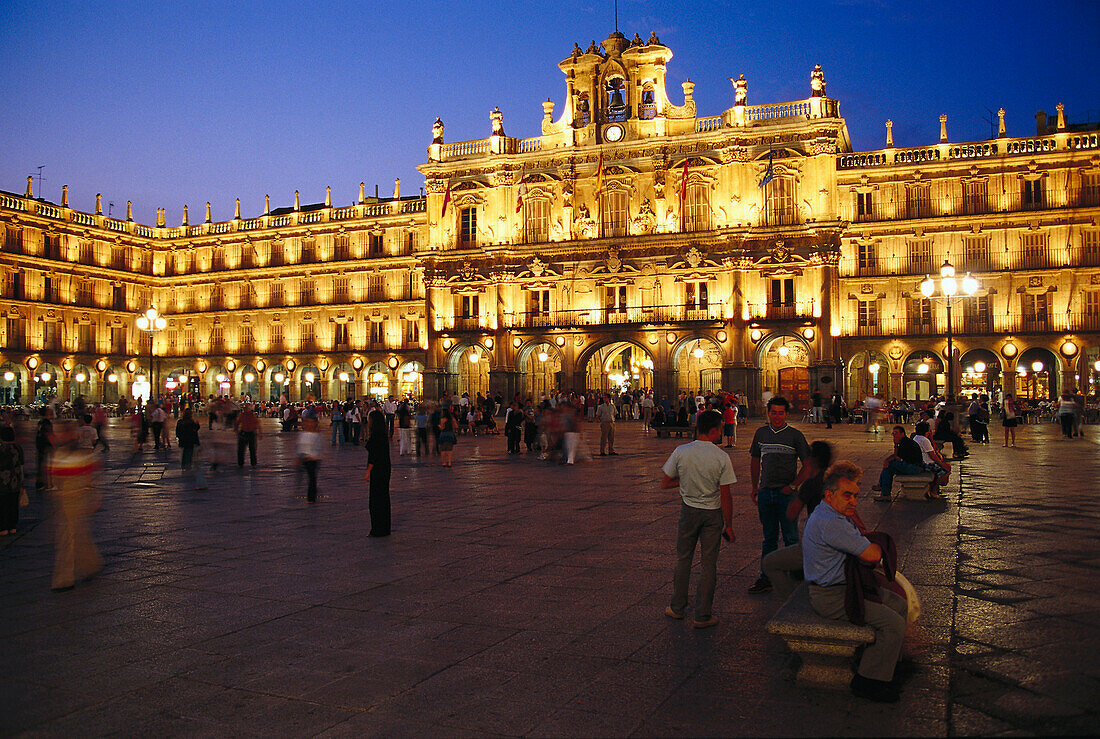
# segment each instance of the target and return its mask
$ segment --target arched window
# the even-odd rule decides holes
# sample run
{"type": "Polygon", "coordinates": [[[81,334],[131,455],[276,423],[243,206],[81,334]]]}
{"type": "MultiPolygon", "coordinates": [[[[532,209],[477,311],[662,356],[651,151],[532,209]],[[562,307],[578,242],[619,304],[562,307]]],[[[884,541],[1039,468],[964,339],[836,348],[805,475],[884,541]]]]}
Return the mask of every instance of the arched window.
{"type": "Polygon", "coordinates": [[[531,198],[524,203],[524,215],[525,243],[542,243],[549,240],[550,203],[546,198],[531,198]]]}
{"type": "Polygon", "coordinates": [[[627,222],[629,195],[626,191],[616,190],[617,191],[606,192],[603,197],[603,237],[618,237],[625,236],[627,231],[627,222]]]}
{"type": "Polygon", "coordinates": [[[641,103],[639,107],[639,118],[644,119],[652,119],[656,117],[657,112],[656,108],[654,87],[652,83],[648,82],[643,85],[641,103]]]}
{"type": "Polygon", "coordinates": [[[685,204],[684,225],[684,231],[704,231],[711,230],[711,211],[709,199],[709,189],[707,185],[701,184],[690,184],[687,189],[685,204]]]}

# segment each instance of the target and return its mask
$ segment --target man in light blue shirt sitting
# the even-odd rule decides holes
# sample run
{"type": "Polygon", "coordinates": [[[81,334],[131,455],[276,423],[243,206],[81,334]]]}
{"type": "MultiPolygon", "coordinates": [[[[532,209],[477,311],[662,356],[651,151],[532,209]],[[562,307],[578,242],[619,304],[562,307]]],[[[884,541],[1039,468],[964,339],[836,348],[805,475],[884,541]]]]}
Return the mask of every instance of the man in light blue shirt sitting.
{"type": "MultiPolygon", "coordinates": [[[[848,461],[840,461],[827,468],[823,482],[823,505],[819,505],[808,519],[803,532],[803,559],[805,579],[809,584],[811,605],[819,615],[833,619],[845,619],[846,561],[848,554],[871,566],[882,558],[881,547],[870,542],[860,531],[855,522],[857,500],[862,469],[848,461]]],[[[879,588],[882,603],[864,600],[866,624],[874,629],[875,641],[864,649],[858,671],[850,686],[857,695],[881,702],[898,701],[897,687],[891,682],[900,656],[905,632],[907,605],[905,599],[884,588],[879,588]]]]}

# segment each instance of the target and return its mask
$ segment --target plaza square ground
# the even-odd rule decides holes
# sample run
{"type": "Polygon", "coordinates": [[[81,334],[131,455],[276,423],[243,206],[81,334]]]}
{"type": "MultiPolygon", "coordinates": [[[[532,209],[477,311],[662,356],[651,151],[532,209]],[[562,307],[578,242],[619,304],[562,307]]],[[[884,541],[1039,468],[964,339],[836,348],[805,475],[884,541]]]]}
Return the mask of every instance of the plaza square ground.
{"type": "MultiPolygon", "coordinates": [[[[734,543],[721,552],[714,629],[697,630],[662,615],[670,594],[678,494],[659,489],[659,468],[679,440],[654,439],[633,422],[618,424],[617,455],[566,467],[506,453],[503,436],[460,439],[451,470],[428,458],[394,456],[392,537],[369,540],[364,450],[349,446],[328,449],[320,474],[321,501],[308,506],[294,459],[294,436],[265,425],[257,469],[221,468],[200,491],[179,470],[178,450],[129,456],[122,426],[113,424],[94,531],[107,565],[100,575],[68,592],[51,593],[52,535],[44,503],[34,491],[18,533],[0,545],[0,734],[33,736],[162,735],[606,736],[1086,734],[1100,724],[1100,594],[1096,594],[1100,427],[1088,426],[1085,439],[1064,442],[1051,424],[1021,427],[1017,449],[1002,449],[996,424],[991,446],[977,446],[946,489],[947,502],[860,502],[865,522],[896,537],[902,569],[922,594],[924,613],[906,643],[918,666],[895,705],[875,705],[844,692],[811,691],[794,684],[795,657],[763,625],[780,605],[776,596],[745,593],[759,573],[760,522],[749,498],[748,444],[755,421],[740,429],[740,447],[730,451],[736,473],[734,543]]],[[[831,440],[838,455],[865,466],[863,490],[868,491],[891,444],[859,427],[797,424],[810,438],[831,440]]],[[[598,427],[586,425],[588,447],[598,441],[598,427]]]]}

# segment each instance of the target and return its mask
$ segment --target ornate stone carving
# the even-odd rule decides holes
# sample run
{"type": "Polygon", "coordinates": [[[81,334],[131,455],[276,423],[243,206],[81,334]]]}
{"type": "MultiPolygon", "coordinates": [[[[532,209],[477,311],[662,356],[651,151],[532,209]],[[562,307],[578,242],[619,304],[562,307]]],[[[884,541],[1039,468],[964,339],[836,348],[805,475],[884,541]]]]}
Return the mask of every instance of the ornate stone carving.
{"type": "Polygon", "coordinates": [[[644,199],[637,216],[632,219],[633,231],[636,234],[648,234],[652,233],[656,230],[657,220],[649,199],[644,199]]]}
{"type": "Polygon", "coordinates": [[[441,118],[437,117],[432,127],[432,131],[433,139],[432,143],[437,144],[443,144],[444,129],[444,125],[441,118]]]}
{"type": "Polygon", "coordinates": [[[777,263],[781,263],[787,261],[791,255],[791,250],[785,246],[783,240],[778,240],[774,248],[769,251],[773,259],[777,263]]]}
{"type": "Polygon", "coordinates": [[[692,268],[698,268],[705,258],[705,254],[695,246],[693,246],[684,253],[684,261],[692,268]]]}
{"type": "Polygon", "coordinates": [[[540,277],[544,274],[547,265],[538,256],[534,256],[527,265],[533,277],[540,277]]]}
{"type": "Polygon", "coordinates": [[[476,271],[469,260],[464,260],[461,267],[459,268],[458,273],[461,278],[466,281],[472,280],[476,276],[476,271]]]}
{"type": "Polygon", "coordinates": [[[605,262],[608,272],[613,273],[619,272],[622,268],[622,262],[619,257],[619,249],[613,246],[608,249],[608,256],[605,262]]]}
{"type": "Polygon", "coordinates": [[[583,238],[595,238],[597,234],[595,219],[592,219],[586,206],[582,204],[579,210],[579,215],[575,222],[577,234],[583,238]]]}

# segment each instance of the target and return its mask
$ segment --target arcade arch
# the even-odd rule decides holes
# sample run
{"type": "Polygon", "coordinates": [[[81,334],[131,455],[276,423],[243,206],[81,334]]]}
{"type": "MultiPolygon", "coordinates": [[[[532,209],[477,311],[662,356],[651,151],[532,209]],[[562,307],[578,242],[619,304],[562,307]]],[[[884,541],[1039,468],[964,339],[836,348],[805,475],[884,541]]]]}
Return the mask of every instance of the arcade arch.
{"type": "Polygon", "coordinates": [[[82,395],[85,401],[93,401],[97,390],[96,373],[84,364],[77,364],[72,370],[69,375],[70,380],[69,385],[69,400],[74,401],[82,395]]]}
{"type": "Polygon", "coordinates": [[[677,392],[699,393],[720,390],[722,383],[721,371],[722,367],[722,349],[713,339],[706,337],[696,337],[684,341],[673,350],[673,368],[677,375],[677,392]]]}
{"type": "Polygon", "coordinates": [[[301,368],[299,376],[300,380],[299,387],[300,399],[304,401],[315,401],[322,399],[322,394],[321,390],[324,378],[324,376],[316,366],[310,364],[301,368]]]}
{"type": "Polygon", "coordinates": [[[1061,364],[1057,356],[1050,350],[1040,347],[1033,347],[1020,354],[1016,363],[1015,386],[1016,397],[1039,401],[1057,398],[1060,392],[1060,374],[1061,364]]]}
{"type": "Polygon", "coordinates": [[[452,351],[449,361],[449,373],[457,379],[458,394],[468,393],[470,397],[475,397],[477,393],[488,396],[489,390],[490,356],[488,352],[484,347],[475,344],[458,347],[452,351]]]}
{"type": "Polygon", "coordinates": [[[544,396],[548,397],[561,386],[562,356],[560,350],[551,343],[530,343],[520,352],[519,363],[521,378],[521,387],[524,394],[537,400],[544,396]]]}
{"type": "Polygon", "coordinates": [[[992,394],[1002,381],[1002,369],[1000,359],[994,352],[984,349],[972,349],[963,354],[960,358],[959,364],[961,393],[968,398],[974,394],[992,394]]]}
{"type": "Polygon", "coordinates": [[[18,405],[23,403],[23,381],[27,371],[24,367],[7,361],[0,368],[0,405],[18,405]]]}
{"type": "Polygon", "coordinates": [[[398,384],[400,396],[415,399],[419,399],[423,397],[424,365],[417,361],[409,361],[402,365],[398,370],[398,384]]]}
{"type": "Polygon", "coordinates": [[[903,396],[909,400],[927,400],[933,397],[943,395],[945,388],[945,368],[943,360],[936,353],[926,350],[922,350],[911,353],[905,360],[902,370],[903,388],[903,396]]]}
{"type": "Polygon", "coordinates": [[[654,361],[649,352],[636,343],[625,341],[617,341],[596,348],[591,354],[586,366],[586,387],[590,389],[621,392],[627,390],[653,388],[653,375],[654,361]]]}
{"type": "Polygon", "coordinates": [[[890,368],[890,363],[885,355],[878,351],[870,350],[856,354],[848,363],[847,382],[847,396],[851,402],[881,393],[885,396],[891,395],[889,386],[890,368]]]}
{"type": "Polygon", "coordinates": [[[802,411],[809,407],[810,402],[809,383],[809,366],[811,359],[810,349],[803,339],[793,334],[782,333],[770,336],[761,341],[757,354],[757,365],[761,370],[762,387],[773,389],[774,394],[783,396],[790,402],[792,411],[802,411]]]}

